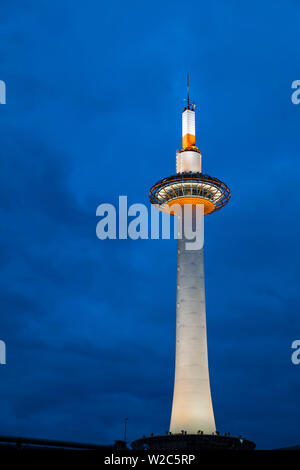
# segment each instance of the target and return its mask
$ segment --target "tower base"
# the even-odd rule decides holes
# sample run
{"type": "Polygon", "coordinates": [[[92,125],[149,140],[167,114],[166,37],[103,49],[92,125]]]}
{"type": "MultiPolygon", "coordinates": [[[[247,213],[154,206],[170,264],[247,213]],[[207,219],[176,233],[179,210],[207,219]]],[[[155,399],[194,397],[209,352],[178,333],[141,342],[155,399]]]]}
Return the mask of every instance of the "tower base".
{"type": "Polygon", "coordinates": [[[162,435],[146,437],[133,441],[131,445],[134,450],[157,451],[184,451],[229,450],[255,450],[255,443],[246,439],[237,437],[206,434],[176,434],[174,435],[162,435]]]}

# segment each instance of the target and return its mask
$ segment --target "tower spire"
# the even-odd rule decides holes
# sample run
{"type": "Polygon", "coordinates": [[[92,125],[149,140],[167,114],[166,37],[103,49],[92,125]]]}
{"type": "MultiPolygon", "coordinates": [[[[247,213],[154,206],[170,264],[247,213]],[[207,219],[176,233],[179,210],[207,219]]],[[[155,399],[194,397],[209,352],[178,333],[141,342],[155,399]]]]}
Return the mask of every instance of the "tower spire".
{"type": "MultiPolygon", "coordinates": [[[[196,148],[195,139],[195,118],[194,105],[190,106],[189,85],[189,74],[187,74],[187,103],[183,110],[182,117],[182,149],[185,150],[189,148],[192,148],[197,151],[199,150],[196,148]]],[[[201,169],[201,162],[200,163],[200,167],[201,169]]],[[[201,160],[201,155],[199,159],[201,160]]],[[[198,171],[201,171],[199,168],[198,171]]]]}
{"type": "Polygon", "coordinates": [[[189,74],[187,74],[187,107],[189,110],[190,105],[189,107],[189,74]]]}

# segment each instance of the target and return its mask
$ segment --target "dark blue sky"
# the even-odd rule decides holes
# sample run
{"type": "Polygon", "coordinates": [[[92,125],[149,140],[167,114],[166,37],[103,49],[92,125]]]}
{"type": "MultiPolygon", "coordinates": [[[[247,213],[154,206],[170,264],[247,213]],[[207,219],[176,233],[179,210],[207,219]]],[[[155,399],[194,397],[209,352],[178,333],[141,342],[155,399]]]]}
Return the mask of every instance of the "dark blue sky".
{"type": "Polygon", "coordinates": [[[180,116],[185,95],[186,72],[190,72],[191,94],[197,105],[197,142],[203,156],[203,171],[224,180],[232,189],[232,200],[223,211],[207,217],[205,226],[207,319],[212,389],[217,428],[255,440],[260,448],[300,444],[299,407],[300,366],[291,365],[291,342],[300,337],[299,260],[299,149],[300,106],[291,104],[291,81],[300,79],[299,50],[299,23],[300,5],[298,1],[150,1],[32,1],[11,0],[1,7],[0,78],[7,83],[7,105],[1,105],[0,199],[1,217],[0,252],[0,339],[7,342],[7,365],[0,367],[0,434],[6,434],[107,443],[123,436],[123,418],[128,416],[129,440],[151,432],[165,432],[169,425],[174,369],[176,268],[176,241],[101,241],[96,238],[96,207],[103,202],[115,202],[119,195],[128,195],[129,203],[148,203],[148,189],[156,181],[175,172],[175,151],[180,145],[180,116]]]}

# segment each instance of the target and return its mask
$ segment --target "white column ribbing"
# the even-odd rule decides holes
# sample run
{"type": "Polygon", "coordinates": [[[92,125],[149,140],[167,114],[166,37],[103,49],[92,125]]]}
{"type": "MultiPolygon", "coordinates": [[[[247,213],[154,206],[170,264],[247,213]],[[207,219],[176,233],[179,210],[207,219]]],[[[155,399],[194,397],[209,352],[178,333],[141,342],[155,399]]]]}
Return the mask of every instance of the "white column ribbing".
{"type": "Polygon", "coordinates": [[[175,377],[170,432],[179,433],[183,430],[190,434],[195,434],[199,431],[209,434],[215,432],[215,424],[210,387],[207,348],[206,319],[204,271],[203,248],[196,250],[187,250],[185,245],[187,241],[184,235],[178,240],[177,251],[177,289],[176,324],[176,354],[175,377]]]}

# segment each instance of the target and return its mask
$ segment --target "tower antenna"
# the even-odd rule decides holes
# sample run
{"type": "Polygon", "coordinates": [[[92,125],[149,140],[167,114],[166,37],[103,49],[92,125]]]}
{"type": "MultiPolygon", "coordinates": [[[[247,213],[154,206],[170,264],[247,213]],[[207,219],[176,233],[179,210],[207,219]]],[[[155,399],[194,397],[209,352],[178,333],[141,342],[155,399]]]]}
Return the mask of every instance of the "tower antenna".
{"type": "Polygon", "coordinates": [[[189,74],[187,74],[187,107],[189,110],[189,74]]]}

